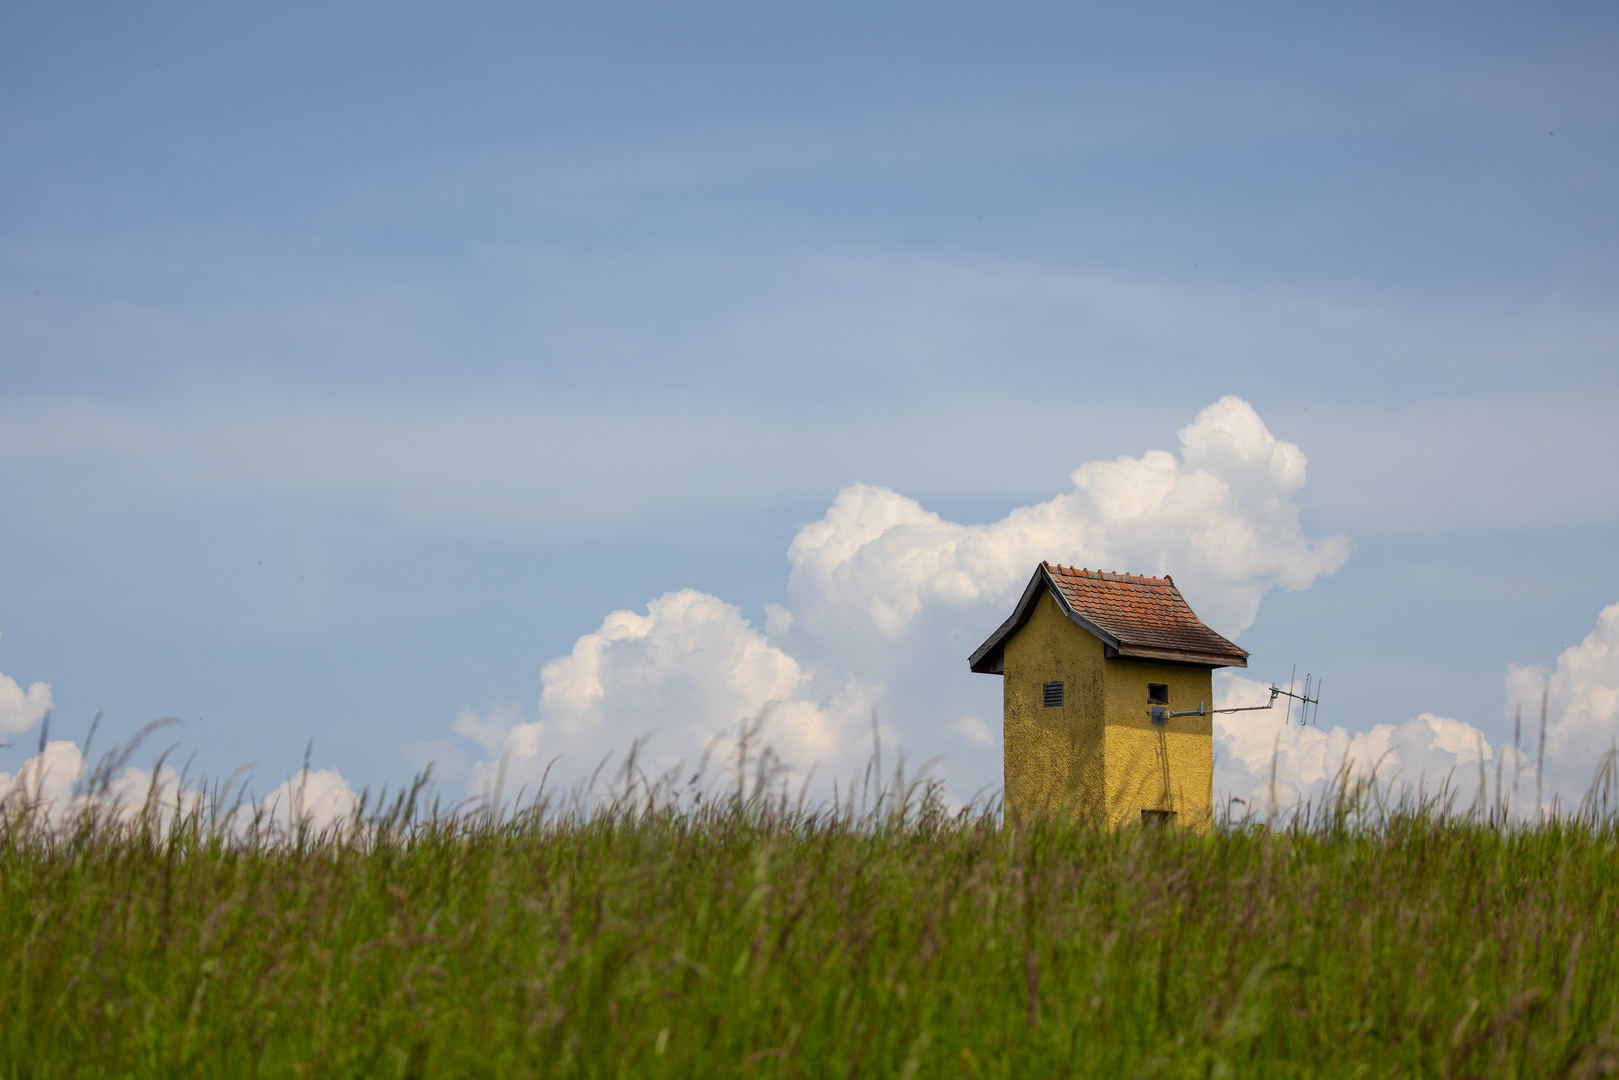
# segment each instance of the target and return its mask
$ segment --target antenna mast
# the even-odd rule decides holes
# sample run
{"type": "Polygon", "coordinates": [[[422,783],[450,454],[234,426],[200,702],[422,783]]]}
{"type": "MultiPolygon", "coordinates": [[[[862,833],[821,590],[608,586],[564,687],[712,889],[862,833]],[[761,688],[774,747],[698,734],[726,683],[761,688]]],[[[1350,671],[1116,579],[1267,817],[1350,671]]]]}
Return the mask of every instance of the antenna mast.
{"type": "Polygon", "coordinates": [[[1274,683],[1269,686],[1270,700],[1264,706],[1235,707],[1218,709],[1208,708],[1200,701],[1198,710],[1171,712],[1163,706],[1152,706],[1148,709],[1155,724],[1162,724],[1169,718],[1194,715],[1200,716],[1248,711],[1261,711],[1273,708],[1280,696],[1288,698],[1286,723],[1291,723],[1295,701],[1298,703],[1298,714],[1301,726],[1314,723],[1318,715],[1321,685],[1322,681],[1313,679],[1313,675],[1308,672],[1302,692],[1295,692],[1296,665],[1288,689],[1284,690],[1274,683]]]}

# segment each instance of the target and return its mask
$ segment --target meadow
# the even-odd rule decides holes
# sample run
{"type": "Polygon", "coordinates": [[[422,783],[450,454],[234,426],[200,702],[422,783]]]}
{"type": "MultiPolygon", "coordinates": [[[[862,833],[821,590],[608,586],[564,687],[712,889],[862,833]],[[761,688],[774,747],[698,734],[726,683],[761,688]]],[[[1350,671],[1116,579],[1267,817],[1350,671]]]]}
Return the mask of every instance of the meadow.
{"type": "Polygon", "coordinates": [[[111,811],[90,799],[75,817],[50,822],[14,798],[0,827],[0,1076],[13,1077],[903,1077],[1155,1076],[1594,1077],[1619,1073],[1619,828],[1607,807],[1530,823],[1427,803],[1377,802],[1364,787],[1345,786],[1331,804],[1281,821],[1223,821],[1201,835],[1179,828],[1102,829],[1048,822],[1009,827],[992,804],[947,813],[936,789],[898,779],[858,802],[806,807],[764,780],[707,796],[627,783],[611,797],[536,801],[507,817],[422,806],[419,787],[325,832],[232,821],[207,800],[111,811]]]}

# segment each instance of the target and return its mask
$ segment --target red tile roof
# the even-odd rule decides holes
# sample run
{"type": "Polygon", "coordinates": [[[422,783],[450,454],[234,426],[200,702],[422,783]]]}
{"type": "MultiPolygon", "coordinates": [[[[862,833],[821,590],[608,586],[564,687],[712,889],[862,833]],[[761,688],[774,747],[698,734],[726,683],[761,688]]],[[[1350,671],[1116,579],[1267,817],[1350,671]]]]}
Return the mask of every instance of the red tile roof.
{"type": "Polygon", "coordinates": [[[1068,617],[1101,639],[1107,656],[1172,662],[1211,667],[1230,666],[1245,667],[1248,653],[1204,625],[1191,610],[1170,576],[1156,577],[1079,569],[1042,561],[1012,616],[973,655],[970,662],[973,671],[1001,672],[1003,642],[1026,622],[1041,591],[1052,590],[1068,617]]]}
{"type": "Polygon", "coordinates": [[[1142,650],[1160,650],[1227,658],[1226,663],[1244,667],[1248,653],[1203,624],[1187,604],[1170,576],[1154,577],[1072,568],[1047,562],[1043,564],[1070,607],[1120,640],[1124,656],[1142,650]]]}

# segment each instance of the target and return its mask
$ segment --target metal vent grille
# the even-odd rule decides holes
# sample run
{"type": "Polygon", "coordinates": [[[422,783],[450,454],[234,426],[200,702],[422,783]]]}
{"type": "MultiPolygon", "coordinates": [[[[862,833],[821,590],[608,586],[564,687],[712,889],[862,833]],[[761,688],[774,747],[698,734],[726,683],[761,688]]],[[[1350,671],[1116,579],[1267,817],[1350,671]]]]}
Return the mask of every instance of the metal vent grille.
{"type": "Polygon", "coordinates": [[[1043,699],[1045,707],[1061,707],[1064,703],[1064,682],[1048,682],[1043,685],[1043,699]]]}

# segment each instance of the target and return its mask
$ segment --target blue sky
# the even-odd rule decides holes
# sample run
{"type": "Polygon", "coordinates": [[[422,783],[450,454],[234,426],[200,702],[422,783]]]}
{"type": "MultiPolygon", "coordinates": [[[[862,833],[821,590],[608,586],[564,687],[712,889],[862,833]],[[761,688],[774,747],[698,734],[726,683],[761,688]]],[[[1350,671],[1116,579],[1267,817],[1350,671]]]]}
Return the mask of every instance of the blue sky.
{"type": "MultiPolygon", "coordinates": [[[[53,735],[79,739],[98,710],[114,740],[163,715],[188,720],[172,734],[210,775],[250,762],[266,791],[311,756],[357,786],[396,783],[435,756],[455,783],[491,751],[450,728],[462,710],[537,723],[542,669],[620,611],[686,587],[720,599],[763,633],[767,604],[810,605],[789,589],[789,543],[852,483],[885,486],[956,523],[988,523],[1068,491],[1077,466],[1168,449],[1204,407],[1233,394],[1309,459],[1308,482],[1291,497],[1306,536],[1348,538],[1349,560],[1294,592],[1266,577],[1257,614],[1239,636],[1261,680],[1309,669],[1328,680],[1321,720],[1356,732],[1433,712],[1510,740],[1503,683],[1510,664],[1554,664],[1616,600],[1619,217],[1619,15],[1604,5],[1163,8],[905,6],[238,6],[15,7],[0,20],[0,671],[20,685],[50,684],[53,735]]],[[[1000,619],[990,598],[867,679],[895,738],[966,782],[995,774],[995,749],[944,734],[962,715],[997,718],[999,685],[968,676],[948,634],[983,638],[1000,619]]],[[[851,662],[824,640],[792,655],[830,680],[851,662]]],[[[18,768],[39,738],[27,727],[0,756],[0,772],[18,768]]]]}

